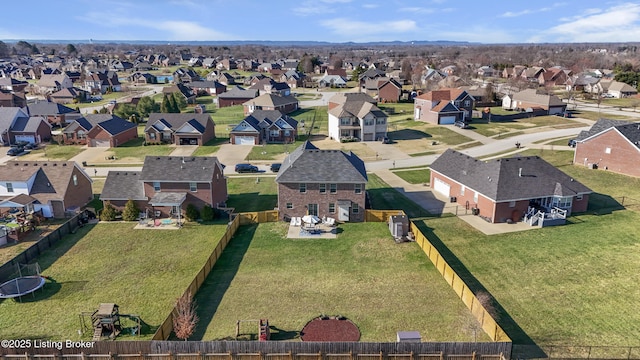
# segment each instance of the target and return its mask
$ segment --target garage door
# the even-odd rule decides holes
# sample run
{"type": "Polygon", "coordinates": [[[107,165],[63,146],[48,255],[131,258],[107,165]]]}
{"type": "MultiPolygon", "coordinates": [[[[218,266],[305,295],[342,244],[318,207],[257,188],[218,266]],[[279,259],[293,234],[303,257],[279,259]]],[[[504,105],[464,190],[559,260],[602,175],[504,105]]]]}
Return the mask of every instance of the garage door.
{"type": "Polygon", "coordinates": [[[15,137],[15,141],[18,142],[22,141],[23,142],[35,143],[35,136],[31,135],[16,135],[15,137]]]}
{"type": "Polygon", "coordinates": [[[456,117],[454,116],[446,116],[440,118],[440,124],[454,124],[456,119],[456,117]]]}
{"type": "Polygon", "coordinates": [[[236,136],[235,139],[235,144],[238,145],[255,145],[255,137],[245,136],[239,136],[241,137],[236,136]]]}
{"type": "Polygon", "coordinates": [[[111,147],[110,141],[108,140],[103,140],[94,139],[92,142],[93,147],[111,147]]]}
{"type": "Polygon", "coordinates": [[[450,195],[450,185],[441,180],[435,177],[434,182],[434,190],[439,193],[447,197],[451,196],[450,195]]]}

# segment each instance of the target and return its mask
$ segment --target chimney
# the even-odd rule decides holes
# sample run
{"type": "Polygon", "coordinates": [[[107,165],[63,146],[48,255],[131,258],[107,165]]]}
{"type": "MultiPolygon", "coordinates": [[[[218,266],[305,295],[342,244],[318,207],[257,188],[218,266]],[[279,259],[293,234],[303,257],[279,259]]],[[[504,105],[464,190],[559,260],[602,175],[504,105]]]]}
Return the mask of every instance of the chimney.
{"type": "Polygon", "coordinates": [[[522,177],[522,168],[519,168],[519,171],[518,176],[521,177],[522,177]]]}

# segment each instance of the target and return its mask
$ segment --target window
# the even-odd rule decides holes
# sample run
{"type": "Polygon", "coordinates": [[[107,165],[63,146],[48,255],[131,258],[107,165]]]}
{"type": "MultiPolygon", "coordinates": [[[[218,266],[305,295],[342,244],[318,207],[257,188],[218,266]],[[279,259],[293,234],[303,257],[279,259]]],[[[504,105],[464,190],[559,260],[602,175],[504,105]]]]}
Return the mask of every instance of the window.
{"type": "Polygon", "coordinates": [[[285,136],[290,136],[290,130],[285,130],[284,133],[285,136]]]}
{"type": "Polygon", "coordinates": [[[160,191],[160,182],[154,181],[153,183],[154,191],[160,191]]]}
{"type": "Polygon", "coordinates": [[[322,183],[320,184],[319,185],[319,192],[322,193],[326,193],[326,184],[322,183]]]}
{"type": "Polygon", "coordinates": [[[464,103],[464,107],[469,107],[471,104],[470,100],[465,100],[464,103]]]}
{"type": "Polygon", "coordinates": [[[275,129],[277,130],[272,130],[270,131],[270,135],[273,137],[278,137],[280,134],[279,130],[275,129]]]}
{"type": "Polygon", "coordinates": [[[330,193],[333,194],[337,193],[337,184],[330,184],[330,193]]]}
{"type": "Polygon", "coordinates": [[[463,196],[464,196],[466,187],[463,184],[460,189],[460,195],[463,196]]]}
{"type": "Polygon", "coordinates": [[[11,193],[15,192],[14,191],[12,183],[6,183],[6,186],[7,192],[11,193]]]}
{"type": "Polygon", "coordinates": [[[551,206],[565,209],[571,207],[572,197],[566,197],[554,196],[552,202],[551,206]]]}
{"type": "Polygon", "coordinates": [[[516,205],[516,201],[512,201],[509,203],[509,207],[511,208],[514,208],[516,205]]]}
{"type": "Polygon", "coordinates": [[[313,215],[318,216],[318,204],[308,204],[308,213],[309,215],[313,215]]]}
{"type": "Polygon", "coordinates": [[[474,202],[477,203],[478,201],[478,192],[475,192],[474,195],[474,202]]]}
{"type": "Polygon", "coordinates": [[[343,125],[349,125],[351,124],[351,120],[348,118],[341,118],[340,120],[340,124],[343,125]]]}
{"type": "Polygon", "coordinates": [[[197,183],[195,182],[191,182],[189,183],[190,191],[192,192],[196,192],[197,190],[197,183]]]}
{"type": "Polygon", "coordinates": [[[78,184],[78,179],[76,174],[75,173],[72,177],[72,179],[74,186],[77,186],[78,184]]]}
{"type": "Polygon", "coordinates": [[[365,125],[374,125],[374,119],[365,119],[364,124],[365,125]]]}
{"type": "Polygon", "coordinates": [[[382,125],[386,123],[386,118],[377,118],[376,120],[376,124],[381,125],[382,125]]]}
{"type": "Polygon", "coordinates": [[[356,194],[360,194],[362,191],[362,184],[354,184],[354,191],[356,194]]]}
{"type": "Polygon", "coordinates": [[[335,203],[329,203],[329,213],[335,213],[335,203]]]}
{"type": "Polygon", "coordinates": [[[81,130],[80,129],[77,133],[77,138],[80,139],[86,139],[86,135],[85,131],[81,130]]]}
{"type": "Polygon", "coordinates": [[[293,209],[293,204],[291,202],[287,202],[289,203],[286,203],[286,209],[293,209]]]}
{"type": "Polygon", "coordinates": [[[359,212],[359,205],[356,203],[352,203],[352,211],[354,214],[359,212]]]}
{"type": "Polygon", "coordinates": [[[612,148],[608,147],[605,149],[605,153],[607,154],[611,154],[611,149],[612,148]]]}
{"type": "Polygon", "coordinates": [[[300,183],[299,186],[299,192],[302,193],[306,193],[306,183],[300,183]]]}
{"type": "Polygon", "coordinates": [[[147,135],[149,135],[149,139],[154,140],[156,139],[156,134],[155,132],[151,132],[147,135]]]}
{"type": "Polygon", "coordinates": [[[583,194],[579,194],[576,196],[576,200],[583,200],[583,194]]]}

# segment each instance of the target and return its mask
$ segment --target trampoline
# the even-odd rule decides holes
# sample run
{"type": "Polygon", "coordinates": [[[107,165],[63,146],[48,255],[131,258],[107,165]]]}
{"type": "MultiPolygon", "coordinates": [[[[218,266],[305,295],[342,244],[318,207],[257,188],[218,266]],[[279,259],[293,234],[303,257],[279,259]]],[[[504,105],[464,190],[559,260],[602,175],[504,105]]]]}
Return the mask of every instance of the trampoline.
{"type": "Polygon", "coordinates": [[[34,276],[29,276],[19,277],[6,282],[0,285],[0,299],[4,299],[20,297],[34,292],[39,289],[43,287],[45,283],[45,278],[41,276],[38,275],[34,276]]]}

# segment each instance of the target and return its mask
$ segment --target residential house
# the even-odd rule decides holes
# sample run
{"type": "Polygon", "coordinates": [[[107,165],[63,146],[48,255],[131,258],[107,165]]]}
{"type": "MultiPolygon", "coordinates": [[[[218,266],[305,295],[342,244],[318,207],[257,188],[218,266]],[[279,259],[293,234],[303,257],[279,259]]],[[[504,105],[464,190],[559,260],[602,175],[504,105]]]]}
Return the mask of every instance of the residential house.
{"type": "Polygon", "coordinates": [[[218,95],[226,91],[227,87],[223,84],[217,81],[195,81],[187,84],[191,89],[195,92],[197,96],[205,96],[209,95],[211,96],[218,95]]]}
{"type": "Polygon", "coordinates": [[[137,129],[136,124],[123,119],[115,115],[105,114],[88,114],[74,121],[63,130],[63,139],[66,144],[76,144],[87,145],[90,147],[117,147],[125,143],[138,138],[137,129]]]}
{"type": "Polygon", "coordinates": [[[188,83],[194,81],[200,81],[201,79],[200,75],[192,69],[188,68],[178,68],[173,74],[173,84],[182,83],[188,83]]]}
{"type": "Polygon", "coordinates": [[[640,135],[640,123],[632,123],[628,121],[618,120],[600,119],[587,131],[582,131],[576,138],[576,144],[573,163],[576,165],[581,165],[593,169],[600,169],[636,177],[640,177],[640,135]]]}
{"type": "Polygon", "coordinates": [[[434,84],[439,82],[447,77],[447,74],[442,71],[435,69],[431,68],[427,65],[425,70],[422,74],[420,79],[421,85],[425,86],[430,83],[434,83],[434,84]]]}
{"type": "Polygon", "coordinates": [[[216,208],[223,207],[227,199],[227,185],[222,166],[216,157],[147,156],[145,160],[141,171],[109,171],[100,198],[105,204],[109,203],[118,210],[123,210],[128,200],[133,200],[141,212],[155,218],[183,215],[189,203],[201,210],[206,205],[216,208]]]}
{"type": "Polygon", "coordinates": [[[19,142],[27,142],[35,144],[51,140],[51,127],[45,118],[41,116],[31,116],[23,109],[16,107],[2,107],[0,110],[0,141],[3,146],[7,146],[19,142]]]}
{"type": "Polygon", "coordinates": [[[266,93],[243,103],[244,111],[244,115],[246,116],[257,110],[277,110],[284,114],[290,113],[298,109],[299,102],[294,96],[282,96],[274,94],[266,93]]]}
{"type": "Polygon", "coordinates": [[[364,88],[365,92],[382,103],[391,102],[396,103],[399,101],[402,94],[402,86],[396,79],[387,77],[381,77],[365,81],[364,88]]]}
{"type": "Polygon", "coordinates": [[[440,71],[448,76],[454,75],[457,71],[457,66],[455,65],[449,65],[440,69],[440,71]]]}
{"type": "Polygon", "coordinates": [[[196,100],[196,93],[189,87],[183,83],[177,83],[171,86],[163,87],[162,92],[166,95],[171,95],[177,93],[182,96],[187,104],[195,104],[196,100]]]}
{"type": "Polygon", "coordinates": [[[494,77],[497,73],[497,71],[491,66],[487,65],[479,67],[476,72],[479,77],[484,77],[482,78],[490,77],[494,77]]]}
{"type": "Polygon", "coordinates": [[[375,79],[381,77],[385,77],[386,73],[384,71],[374,68],[370,68],[358,76],[359,87],[363,87],[366,81],[368,80],[375,79]]]}
{"type": "Polygon", "coordinates": [[[156,84],[158,83],[157,78],[155,75],[148,73],[144,72],[134,72],[134,73],[127,77],[128,81],[129,81],[136,84],[156,84]]]}
{"type": "MultiPolygon", "coordinates": [[[[471,122],[475,99],[464,90],[457,88],[444,88],[439,90],[435,90],[418,96],[414,98],[414,119],[427,122],[438,125],[447,124],[453,124],[458,121],[467,123],[471,122]]],[[[446,77],[451,79],[451,76],[446,77]]]]}
{"type": "Polygon", "coordinates": [[[531,82],[539,82],[539,77],[541,73],[545,72],[545,69],[541,67],[533,66],[535,67],[528,67],[523,70],[520,75],[520,78],[526,81],[531,82]]]}
{"type": "Polygon", "coordinates": [[[65,88],[50,95],[49,98],[52,102],[63,104],[78,103],[86,101],[89,97],[89,93],[82,89],[75,87],[65,88]]]}
{"type": "Polygon", "coordinates": [[[217,81],[227,86],[236,84],[235,78],[230,74],[225,72],[221,72],[223,73],[215,74],[210,74],[213,76],[207,76],[207,80],[212,81],[217,81]]]}
{"type": "Polygon", "coordinates": [[[289,87],[293,89],[294,88],[303,87],[304,83],[305,75],[295,70],[288,70],[280,76],[280,82],[282,82],[286,83],[289,87]]]}
{"type": "Polygon", "coordinates": [[[48,101],[37,101],[28,105],[24,109],[29,116],[42,116],[54,127],[63,127],[82,116],[79,110],[76,110],[59,103],[48,101]]]}
{"type": "Polygon", "coordinates": [[[595,78],[596,80],[589,81],[585,83],[584,87],[584,91],[587,93],[601,95],[599,94],[607,93],[609,86],[613,80],[601,78],[595,78]]]}
{"type": "Polygon", "coordinates": [[[27,103],[25,94],[22,92],[16,93],[16,92],[0,90],[0,107],[26,107],[27,103]]]}
{"type": "Polygon", "coordinates": [[[227,59],[222,59],[215,65],[216,69],[221,70],[230,70],[237,69],[237,64],[235,60],[226,58],[227,59]]]}
{"type": "Polygon", "coordinates": [[[28,82],[15,79],[8,77],[0,77],[0,90],[10,91],[17,92],[24,92],[26,87],[28,86],[28,82]]]}
{"type": "Polygon", "coordinates": [[[159,143],[157,142],[171,143],[177,145],[198,145],[202,146],[215,137],[215,124],[209,114],[185,113],[151,113],[145,127],[145,141],[148,143],[159,143]]]}
{"type": "Polygon", "coordinates": [[[318,87],[343,88],[347,86],[347,79],[339,75],[325,75],[317,80],[318,84],[318,87]]]}
{"type": "Polygon", "coordinates": [[[202,67],[209,69],[214,68],[215,68],[217,63],[216,59],[211,57],[207,57],[202,60],[202,67]]]}
{"type": "Polygon", "coordinates": [[[240,105],[258,96],[259,91],[255,89],[245,89],[239,86],[234,86],[218,96],[217,99],[219,108],[232,106],[236,105],[240,105]]]}
{"type": "Polygon", "coordinates": [[[121,92],[121,84],[118,77],[117,73],[113,71],[98,71],[96,72],[92,72],[86,75],[83,86],[85,90],[92,94],[104,94],[108,92],[121,92]]]}
{"type": "Polygon", "coordinates": [[[271,78],[265,77],[252,84],[248,89],[254,89],[258,90],[260,95],[267,94],[273,94],[288,97],[291,93],[290,88],[288,84],[284,82],[278,82],[271,78]]]}
{"type": "Polygon", "coordinates": [[[496,160],[482,161],[449,148],[430,165],[430,187],[438,194],[445,197],[447,202],[451,201],[471,209],[473,213],[492,223],[516,222],[524,219],[531,225],[545,226],[565,223],[567,216],[574,212],[583,212],[587,210],[589,195],[592,191],[584,185],[537,156],[502,158],[496,160]]]}
{"type": "Polygon", "coordinates": [[[387,137],[387,114],[377,107],[377,102],[370,96],[364,93],[337,93],[330,98],[328,102],[328,127],[329,137],[339,142],[348,141],[375,141],[387,137]]]}
{"type": "Polygon", "coordinates": [[[611,95],[616,98],[624,98],[633,96],[638,94],[637,89],[630,85],[623,82],[613,80],[609,85],[607,93],[611,95]]]}
{"type": "Polygon", "coordinates": [[[93,199],[92,180],[77,163],[69,161],[12,161],[0,167],[0,208],[21,207],[28,211],[36,211],[48,218],[64,218],[67,212],[76,212],[93,199]]]}
{"type": "Polygon", "coordinates": [[[54,74],[52,75],[42,75],[40,79],[36,84],[38,89],[41,94],[49,94],[60,90],[66,88],[73,87],[73,83],[71,79],[65,74],[54,74]]]}
{"type": "Polygon", "coordinates": [[[505,67],[502,72],[502,77],[505,78],[519,78],[526,67],[521,65],[516,65],[512,67],[505,67]]]}
{"type": "Polygon", "coordinates": [[[321,150],[307,140],[306,142],[286,156],[275,180],[278,188],[278,207],[280,219],[287,220],[293,217],[300,217],[308,214],[320,217],[329,217],[334,218],[341,222],[361,222],[365,220],[365,190],[368,180],[364,163],[355,153],[338,150],[321,150]]]}
{"type": "Polygon", "coordinates": [[[255,110],[230,131],[230,140],[231,144],[240,145],[255,145],[269,143],[294,143],[297,137],[297,131],[298,121],[287,115],[283,115],[279,110],[255,110]]]}
{"type": "Polygon", "coordinates": [[[550,87],[555,86],[566,85],[572,74],[570,70],[559,68],[561,67],[551,67],[542,72],[538,76],[538,81],[540,85],[550,87]]]}
{"type": "Polygon", "coordinates": [[[547,115],[562,114],[565,112],[567,105],[561,99],[554,95],[541,94],[537,93],[536,89],[526,89],[510,96],[508,95],[503,98],[502,103],[502,107],[506,109],[516,110],[518,109],[529,112],[535,113],[539,113],[547,115]]]}

